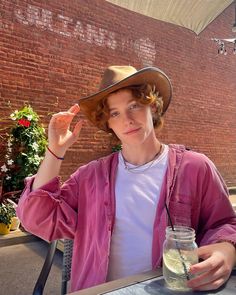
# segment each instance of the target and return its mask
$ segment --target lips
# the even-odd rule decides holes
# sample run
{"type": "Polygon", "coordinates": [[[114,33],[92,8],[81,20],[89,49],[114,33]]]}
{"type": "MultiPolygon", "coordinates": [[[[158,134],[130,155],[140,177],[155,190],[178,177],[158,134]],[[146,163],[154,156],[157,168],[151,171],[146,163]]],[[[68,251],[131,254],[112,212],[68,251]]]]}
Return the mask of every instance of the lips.
{"type": "Polygon", "coordinates": [[[133,134],[137,132],[142,128],[138,128],[130,130],[129,130],[124,133],[126,135],[128,135],[133,134]]]}

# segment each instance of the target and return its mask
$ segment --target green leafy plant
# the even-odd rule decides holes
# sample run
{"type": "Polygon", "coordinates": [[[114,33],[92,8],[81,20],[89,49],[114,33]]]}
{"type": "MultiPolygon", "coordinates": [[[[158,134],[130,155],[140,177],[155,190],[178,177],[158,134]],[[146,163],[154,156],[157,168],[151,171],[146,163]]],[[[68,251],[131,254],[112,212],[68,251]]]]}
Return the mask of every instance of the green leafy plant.
{"type": "MultiPolygon", "coordinates": [[[[33,110],[31,106],[26,106],[19,110],[14,111],[10,116],[13,125],[8,135],[7,146],[4,164],[0,168],[1,178],[3,179],[2,188],[2,195],[6,195],[11,198],[14,192],[21,192],[24,186],[24,181],[25,177],[31,176],[36,173],[37,170],[44,155],[47,143],[44,127],[39,122],[39,115],[33,110]]],[[[15,199],[16,203],[17,199],[15,199]]]]}
{"type": "Polygon", "coordinates": [[[120,144],[118,144],[112,147],[112,152],[116,152],[122,150],[122,145],[120,144]]]}
{"type": "Polygon", "coordinates": [[[10,227],[11,223],[11,219],[16,215],[14,206],[10,203],[6,202],[2,202],[1,204],[0,202],[0,223],[2,223],[9,227],[10,227]]]}

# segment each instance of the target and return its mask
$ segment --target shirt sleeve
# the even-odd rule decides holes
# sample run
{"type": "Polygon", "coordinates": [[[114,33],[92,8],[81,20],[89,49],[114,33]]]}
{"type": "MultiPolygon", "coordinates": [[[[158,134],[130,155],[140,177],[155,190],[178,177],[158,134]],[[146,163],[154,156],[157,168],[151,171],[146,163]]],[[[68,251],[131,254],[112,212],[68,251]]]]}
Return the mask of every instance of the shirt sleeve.
{"type": "Polygon", "coordinates": [[[204,230],[201,230],[202,233],[200,241],[200,245],[212,244],[221,241],[228,241],[236,245],[236,215],[234,210],[230,202],[227,188],[224,181],[213,163],[209,159],[206,163],[205,177],[204,178],[203,184],[201,212],[201,222],[200,226],[204,230]]]}
{"type": "Polygon", "coordinates": [[[73,239],[77,224],[78,204],[77,200],[78,198],[78,183],[73,175],[60,187],[60,177],[55,177],[43,186],[33,191],[31,189],[35,176],[26,179],[25,184],[25,188],[20,198],[16,212],[24,228],[28,231],[40,237],[45,240],[50,241],[63,238],[73,239]]]}

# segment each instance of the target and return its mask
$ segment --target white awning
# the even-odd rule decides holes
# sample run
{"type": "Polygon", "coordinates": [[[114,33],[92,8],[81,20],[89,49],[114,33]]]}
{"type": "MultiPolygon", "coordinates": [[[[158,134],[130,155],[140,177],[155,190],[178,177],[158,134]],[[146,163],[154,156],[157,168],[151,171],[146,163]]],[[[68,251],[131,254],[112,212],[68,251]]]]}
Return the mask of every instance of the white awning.
{"type": "Polygon", "coordinates": [[[193,31],[198,35],[200,33],[219,15],[235,0],[105,0],[109,2],[130,10],[156,19],[177,25],[184,27],[193,31]]]}

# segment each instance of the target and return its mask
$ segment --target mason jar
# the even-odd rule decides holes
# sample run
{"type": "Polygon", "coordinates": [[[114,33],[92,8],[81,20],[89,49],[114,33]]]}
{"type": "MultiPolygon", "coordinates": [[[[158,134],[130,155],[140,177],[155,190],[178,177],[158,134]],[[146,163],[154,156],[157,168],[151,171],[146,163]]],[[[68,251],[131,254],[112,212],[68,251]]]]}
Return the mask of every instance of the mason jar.
{"type": "Polygon", "coordinates": [[[194,264],[198,263],[197,246],[195,239],[195,230],[189,227],[181,226],[175,226],[173,231],[172,227],[168,226],[166,229],[166,239],[163,246],[163,274],[167,287],[174,290],[179,291],[187,291],[191,289],[187,287],[187,281],[194,277],[189,272],[190,266],[194,264]]]}

